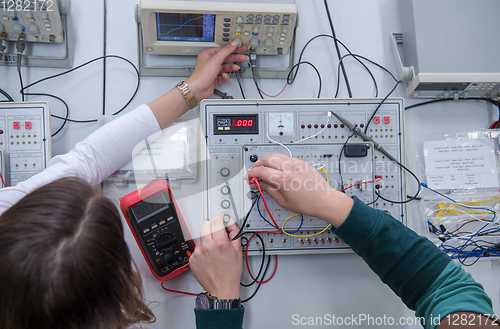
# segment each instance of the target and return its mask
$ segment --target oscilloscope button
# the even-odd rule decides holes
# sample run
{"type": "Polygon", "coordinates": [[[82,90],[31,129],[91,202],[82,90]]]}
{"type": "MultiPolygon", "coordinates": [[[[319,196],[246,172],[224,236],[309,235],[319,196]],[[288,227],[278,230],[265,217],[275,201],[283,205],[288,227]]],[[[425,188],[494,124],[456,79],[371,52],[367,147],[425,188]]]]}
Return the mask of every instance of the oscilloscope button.
{"type": "Polygon", "coordinates": [[[222,39],[224,42],[228,42],[229,40],[229,38],[224,38],[222,39]]]}
{"type": "Polygon", "coordinates": [[[225,37],[229,37],[231,35],[228,33],[223,33],[224,38],[225,37]]]}
{"type": "Polygon", "coordinates": [[[258,19],[262,19],[263,16],[261,14],[257,14],[256,17],[258,19]]]}
{"type": "Polygon", "coordinates": [[[229,28],[225,28],[224,27],[223,32],[230,32],[230,29],[229,28]]]}
{"type": "Polygon", "coordinates": [[[243,17],[242,16],[238,16],[236,19],[236,23],[238,24],[242,24],[243,22],[243,17]]]}
{"type": "Polygon", "coordinates": [[[232,20],[229,18],[224,18],[224,22],[229,22],[232,20]]]}
{"type": "Polygon", "coordinates": [[[230,24],[228,23],[224,23],[224,27],[225,27],[229,28],[230,26],[230,24]]]}
{"type": "Polygon", "coordinates": [[[254,18],[254,15],[253,14],[249,14],[248,13],[247,18],[252,19],[254,18]]]}
{"type": "Polygon", "coordinates": [[[265,15],[264,17],[265,19],[269,19],[272,17],[269,15],[265,15]]]}

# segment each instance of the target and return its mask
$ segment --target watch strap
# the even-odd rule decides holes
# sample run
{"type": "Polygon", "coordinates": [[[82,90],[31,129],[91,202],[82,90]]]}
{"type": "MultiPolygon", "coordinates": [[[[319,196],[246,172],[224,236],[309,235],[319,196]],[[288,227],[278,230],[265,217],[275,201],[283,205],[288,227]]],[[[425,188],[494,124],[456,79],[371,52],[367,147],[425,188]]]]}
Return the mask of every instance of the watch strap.
{"type": "Polygon", "coordinates": [[[189,108],[192,109],[198,105],[198,101],[195,96],[194,94],[184,80],[175,85],[185,99],[187,103],[189,108]]]}
{"type": "Polygon", "coordinates": [[[230,309],[241,308],[241,298],[235,299],[217,299],[217,297],[210,295],[208,292],[204,291],[197,296],[196,301],[196,309],[230,309]]]}

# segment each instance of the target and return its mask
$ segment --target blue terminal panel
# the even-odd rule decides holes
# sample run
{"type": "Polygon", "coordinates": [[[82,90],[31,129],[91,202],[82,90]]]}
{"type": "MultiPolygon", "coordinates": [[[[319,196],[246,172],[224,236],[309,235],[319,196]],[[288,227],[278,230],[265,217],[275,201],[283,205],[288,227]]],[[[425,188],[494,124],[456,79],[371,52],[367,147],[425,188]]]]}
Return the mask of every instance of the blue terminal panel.
{"type": "Polygon", "coordinates": [[[182,41],[205,42],[214,42],[215,22],[215,14],[194,14],[172,13],[157,13],[157,37],[158,41],[182,41]]]}

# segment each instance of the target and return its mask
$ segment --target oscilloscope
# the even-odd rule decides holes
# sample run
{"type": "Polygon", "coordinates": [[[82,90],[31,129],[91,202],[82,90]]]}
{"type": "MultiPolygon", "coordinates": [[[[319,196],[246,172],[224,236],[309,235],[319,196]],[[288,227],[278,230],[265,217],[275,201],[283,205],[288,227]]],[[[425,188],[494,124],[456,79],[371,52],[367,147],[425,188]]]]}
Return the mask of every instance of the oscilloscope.
{"type": "Polygon", "coordinates": [[[297,7],[292,4],[264,4],[244,3],[181,1],[142,0],[140,4],[140,19],[142,27],[143,47],[144,53],[156,55],[197,55],[199,51],[208,48],[223,46],[236,39],[241,45],[246,44],[259,55],[276,55],[289,53],[297,20],[297,7]]]}

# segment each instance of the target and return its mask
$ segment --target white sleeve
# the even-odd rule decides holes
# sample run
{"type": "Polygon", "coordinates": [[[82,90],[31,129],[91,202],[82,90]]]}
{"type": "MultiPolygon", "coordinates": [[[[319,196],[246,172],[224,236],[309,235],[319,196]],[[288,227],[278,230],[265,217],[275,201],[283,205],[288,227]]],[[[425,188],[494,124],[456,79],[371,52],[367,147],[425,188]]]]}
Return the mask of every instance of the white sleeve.
{"type": "Polygon", "coordinates": [[[75,145],[75,148],[66,154],[57,156],[51,159],[46,169],[42,172],[15,186],[0,189],[0,215],[26,195],[38,188],[49,183],[64,177],[78,177],[83,179],[94,186],[104,180],[130,160],[133,154],[134,147],[144,139],[161,130],[153,113],[147,105],[141,105],[133,111],[114,120],[95,131],[84,140],[75,145]]]}

